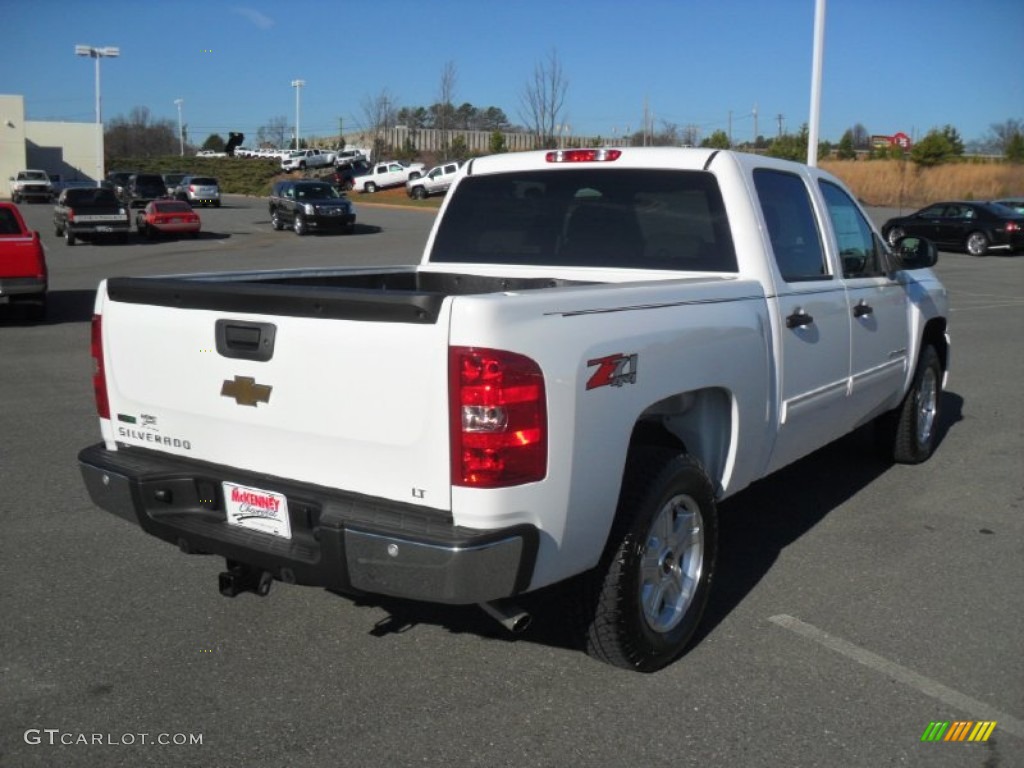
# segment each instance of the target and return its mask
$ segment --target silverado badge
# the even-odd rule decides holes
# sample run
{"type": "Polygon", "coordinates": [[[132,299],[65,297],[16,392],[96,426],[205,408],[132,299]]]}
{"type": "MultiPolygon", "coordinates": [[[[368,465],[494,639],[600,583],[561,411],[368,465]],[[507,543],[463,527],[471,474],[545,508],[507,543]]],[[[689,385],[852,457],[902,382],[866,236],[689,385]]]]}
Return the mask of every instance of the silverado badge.
{"type": "Polygon", "coordinates": [[[257,384],[253,377],[236,376],[233,381],[225,380],[222,385],[221,396],[234,398],[238,405],[256,407],[259,402],[268,403],[272,389],[270,385],[257,384]]]}

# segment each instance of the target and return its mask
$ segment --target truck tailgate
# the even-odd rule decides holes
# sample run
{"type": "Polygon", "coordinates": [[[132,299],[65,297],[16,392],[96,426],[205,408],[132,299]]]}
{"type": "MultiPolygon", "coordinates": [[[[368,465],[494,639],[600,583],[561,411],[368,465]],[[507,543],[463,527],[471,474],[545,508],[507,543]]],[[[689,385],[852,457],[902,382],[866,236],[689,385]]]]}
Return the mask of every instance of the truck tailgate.
{"type": "Polygon", "coordinates": [[[37,277],[44,273],[39,260],[39,250],[33,235],[0,235],[0,277],[14,278],[21,277],[37,277]]]}
{"type": "Polygon", "coordinates": [[[106,300],[101,304],[103,341],[112,433],[116,442],[248,470],[442,510],[450,510],[447,404],[447,366],[436,364],[447,356],[449,306],[440,307],[433,323],[299,316],[106,300]]]}

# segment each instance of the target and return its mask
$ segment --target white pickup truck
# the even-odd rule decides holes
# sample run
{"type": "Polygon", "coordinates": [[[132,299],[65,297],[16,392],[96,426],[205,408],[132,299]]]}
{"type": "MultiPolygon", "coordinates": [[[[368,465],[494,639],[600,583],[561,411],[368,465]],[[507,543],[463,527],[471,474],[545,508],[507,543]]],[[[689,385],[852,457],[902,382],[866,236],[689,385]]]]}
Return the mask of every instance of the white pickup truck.
{"type": "Polygon", "coordinates": [[[392,161],[375,164],[367,173],[355,176],[353,184],[353,189],[358,192],[373,193],[380,189],[397,186],[405,185],[408,180],[420,178],[424,171],[424,165],[418,162],[407,165],[398,162],[392,161]]]}
{"type": "Polygon", "coordinates": [[[527,622],[515,596],[567,580],[580,639],[594,657],[629,669],[655,671],[680,656],[695,631],[713,582],[718,544],[716,502],[860,426],[873,422],[891,460],[917,464],[933,453],[950,351],[946,292],[932,271],[936,248],[927,240],[904,239],[891,251],[844,185],[823,171],[765,157],[702,149],[627,148],[514,153],[471,160],[452,186],[417,264],[409,267],[316,269],[108,279],[99,285],[91,331],[101,442],[80,451],[80,468],[94,503],[189,553],[213,553],[228,561],[219,583],[223,594],[266,593],[274,580],[450,604],[479,604],[513,629],[527,622]]]}
{"type": "Polygon", "coordinates": [[[35,200],[45,202],[51,201],[54,195],[54,190],[50,177],[46,171],[38,170],[25,170],[19,172],[14,176],[9,177],[9,190],[12,201],[17,204],[22,202],[35,200]]]}
{"type": "Polygon", "coordinates": [[[460,162],[450,162],[433,168],[424,175],[410,180],[405,183],[408,196],[420,200],[436,194],[444,194],[452,185],[460,169],[460,162]]]}
{"type": "Polygon", "coordinates": [[[286,171],[299,170],[304,170],[308,168],[324,168],[334,166],[336,155],[332,152],[316,149],[304,149],[291,152],[281,160],[281,168],[286,171]]]}

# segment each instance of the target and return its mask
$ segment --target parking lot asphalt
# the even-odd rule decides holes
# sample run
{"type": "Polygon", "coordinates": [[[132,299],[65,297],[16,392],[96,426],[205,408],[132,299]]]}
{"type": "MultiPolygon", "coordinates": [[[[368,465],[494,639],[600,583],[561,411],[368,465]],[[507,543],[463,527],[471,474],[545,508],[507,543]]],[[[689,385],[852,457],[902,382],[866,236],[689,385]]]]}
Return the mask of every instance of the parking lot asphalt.
{"type": "Polygon", "coordinates": [[[863,433],[845,438],[723,502],[719,576],[700,635],[686,656],[662,672],[645,676],[604,667],[570,645],[559,630],[557,599],[544,593],[526,601],[537,617],[528,632],[513,638],[478,610],[343,598],[321,590],[276,584],[268,597],[222,598],[216,586],[221,560],[187,556],[91,505],[77,470],[77,451],[100,439],[90,383],[89,322],[95,285],[105,276],[338,264],[399,264],[418,261],[433,213],[374,207],[355,197],[360,220],[355,234],[304,238],[271,230],[264,200],[228,196],[223,208],[202,210],[204,234],[200,239],[66,247],[52,232],[49,206],[22,205],[29,224],[42,232],[51,272],[51,318],[36,325],[0,310],[0,766],[553,766],[1012,766],[1024,764],[1024,400],[1020,396],[1024,372],[1024,257],[941,254],[937,270],[951,293],[952,372],[942,402],[942,441],[930,462],[912,468],[876,461],[863,433]],[[996,721],[984,743],[922,742],[922,734],[935,721],[996,721]]]}

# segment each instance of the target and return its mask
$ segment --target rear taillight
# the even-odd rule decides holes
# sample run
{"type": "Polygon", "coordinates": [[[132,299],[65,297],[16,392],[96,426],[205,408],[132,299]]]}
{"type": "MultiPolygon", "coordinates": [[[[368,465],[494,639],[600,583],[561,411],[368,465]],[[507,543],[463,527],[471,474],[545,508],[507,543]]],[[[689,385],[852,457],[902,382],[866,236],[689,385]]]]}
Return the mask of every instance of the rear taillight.
{"type": "Polygon", "coordinates": [[[75,215],[74,210],[69,208],[67,212],[67,221],[70,221],[68,222],[74,221],[74,219],[75,215]]]}
{"type": "Polygon", "coordinates": [[[109,400],[106,386],[102,339],[102,315],[93,315],[91,325],[91,354],[94,362],[93,381],[94,390],[97,412],[100,418],[109,420],[110,416],[109,400]]]}
{"type": "Polygon", "coordinates": [[[1021,230],[1020,226],[1017,222],[1009,221],[1006,226],[1006,232],[1016,232],[1021,230]]]}
{"type": "Polygon", "coordinates": [[[451,457],[451,483],[456,486],[484,488],[507,487],[541,480],[546,476],[547,450],[546,399],[543,375],[536,362],[519,354],[498,350],[452,346],[449,353],[449,378],[451,457]]]}
{"type": "Polygon", "coordinates": [[[189,185],[189,190],[191,193],[195,193],[196,189],[195,185],[189,185]]]}

